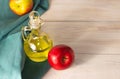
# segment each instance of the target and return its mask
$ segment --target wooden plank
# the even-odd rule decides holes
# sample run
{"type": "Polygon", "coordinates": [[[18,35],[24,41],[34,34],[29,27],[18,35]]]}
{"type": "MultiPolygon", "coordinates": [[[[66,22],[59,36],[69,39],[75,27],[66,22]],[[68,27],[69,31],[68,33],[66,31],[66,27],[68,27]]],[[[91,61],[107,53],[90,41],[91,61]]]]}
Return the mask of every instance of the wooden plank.
{"type": "Polygon", "coordinates": [[[52,68],[50,69],[42,79],[120,79],[120,55],[96,55],[80,54],[76,54],[76,59],[73,65],[69,68],[65,70],[60,71],[56,70],[55,70],[52,68]]]}
{"type": "Polygon", "coordinates": [[[120,7],[119,2],[120,4],[120,0],[74,0],[76,1],[70,0],[50,0],[50,7],[49,9],[42,17],[48,21],[120,21],[120,10],[119,12],[120,7]]]}
{"type": "Polygon", "coordinates": [[[47,32],[54,42],[54,45],[59,44],[66,44],[70,46],[74,49],[76,53],[80,53],[97,54],[120,54],[120,23],[118,22],[46,22],[42,29],[43,29],[43,31],[47,32]]]}

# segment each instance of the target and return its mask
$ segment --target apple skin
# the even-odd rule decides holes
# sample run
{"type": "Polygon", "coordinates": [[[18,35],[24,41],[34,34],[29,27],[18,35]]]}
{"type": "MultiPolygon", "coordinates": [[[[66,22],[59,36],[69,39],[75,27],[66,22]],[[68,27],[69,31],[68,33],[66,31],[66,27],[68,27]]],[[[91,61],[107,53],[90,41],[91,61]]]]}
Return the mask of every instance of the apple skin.
{"type": "Polygon", "coordinates": [[[71,47],[70,49],[70,47],[66,45],[60,44],[61,45],[57,45],[52,48],[48,54],[48,61],[49,63],[54,69],[59,70],[63,70],[69,68],[67,67],[71,67],[69,66],[73,63],[74,59],[74,51],[73,51],[71,47]]]}
{"type": "Polygon", "coordinates": [[[9,6],[10,8],[15,14],[20,15],[20,16],[25,14],[31,11],[33,7],[33,0],[10,0],[9,2],[9,6]]]}

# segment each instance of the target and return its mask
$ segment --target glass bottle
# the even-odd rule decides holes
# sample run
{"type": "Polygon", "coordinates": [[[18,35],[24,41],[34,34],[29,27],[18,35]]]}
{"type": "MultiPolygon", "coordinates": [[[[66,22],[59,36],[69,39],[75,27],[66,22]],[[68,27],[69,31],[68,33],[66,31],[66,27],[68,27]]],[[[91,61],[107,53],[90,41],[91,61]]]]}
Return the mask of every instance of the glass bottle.
{"type": "Polygon", "coordinates": [[[43,23],[43,21],[40,17],[39,13],[36,11],[32,11],[29,15],[29,20],[30,18],[28,25],[30,26],[26,26],[22,28],[22,35],[24,42],[24,50],[26,54],[29,58],[31,60],[35,62],[42,62],[46,60],[47,60],[48,56],[48,52],[49,52],[53,45],[53,43],[51,39],[49,38],[48,34],[45,34],[47,33],[41,31],[41,27],[43,23]]]}

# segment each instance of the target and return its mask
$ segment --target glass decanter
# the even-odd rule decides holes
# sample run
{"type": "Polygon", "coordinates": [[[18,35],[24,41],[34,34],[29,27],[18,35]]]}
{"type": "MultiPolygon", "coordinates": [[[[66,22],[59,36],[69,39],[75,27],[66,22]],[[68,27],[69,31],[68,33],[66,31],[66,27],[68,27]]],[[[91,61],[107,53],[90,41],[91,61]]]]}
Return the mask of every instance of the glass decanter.
{"type": "Polygon", "coordinates": [[[49,38],[48,34],[44,33],[46,32],[41,31],[41,26],[43,25],[43,21],[40,17],[39,13],[36,11],[32,11],[29,15],[29,20],[30,18],[28,25],[28,26],[23,27],[22,30],[22,35],[24,42],[24,50],[26,54],[29,58],[31,60],[35,62],[42,62],[46,60],[47,60],[48,56],[48,54],[53,45],[53,43],[51,39],[49,38]]]}

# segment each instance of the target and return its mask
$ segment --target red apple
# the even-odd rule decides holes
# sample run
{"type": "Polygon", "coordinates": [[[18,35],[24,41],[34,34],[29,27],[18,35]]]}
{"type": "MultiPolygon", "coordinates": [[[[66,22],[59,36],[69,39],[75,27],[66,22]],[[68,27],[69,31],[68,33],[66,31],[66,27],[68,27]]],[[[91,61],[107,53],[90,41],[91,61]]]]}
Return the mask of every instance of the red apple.
{"type": "Polygon", "coordinates": [[[30,12],[33,7],[33,0],[10,0],[9,3],[10,8],[15,14],[19,15],[23,15],[29,12],[29,10],[30,12]]]}
{"type": "Polygon", "coordinates": [[[49,63],[54,69],[61,70],[68,68],[72,63],[74,59],[74,53],[72,49],[72,48],[69,47],[69,46],[61,44],[62,45],[57,45],[52,48],[48,54],[48,61],[49,63]]]}

